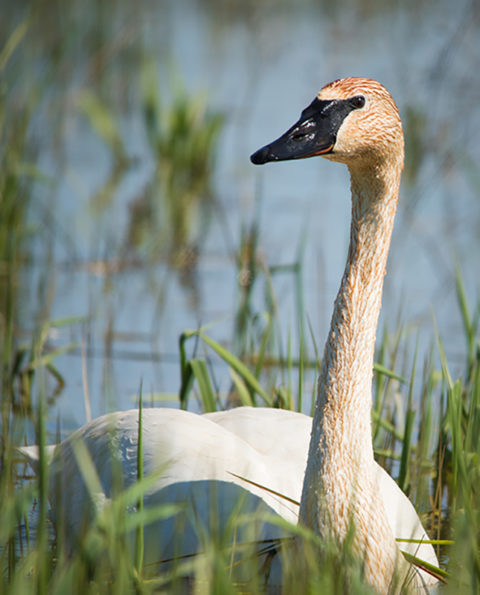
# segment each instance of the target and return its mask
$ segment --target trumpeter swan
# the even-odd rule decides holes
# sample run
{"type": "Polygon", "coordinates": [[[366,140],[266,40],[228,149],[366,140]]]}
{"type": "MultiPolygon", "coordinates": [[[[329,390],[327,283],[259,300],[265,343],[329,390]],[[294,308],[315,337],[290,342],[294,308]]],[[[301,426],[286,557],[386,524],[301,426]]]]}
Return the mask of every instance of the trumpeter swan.
{"type": "MultiPolygon", "coordinates": [[[[351,177],[352,213],[350,244],[346,267],[335,305],[323,359],[313,420],[299,413],[263,408],[243,408],[201,415],[170,409],[146,409],[143,413],[144,474],[158,473],[158,479],[145,498],[145,505],[166,500],[188,500],[199,511],[211,511],[210,500],[214,489],[216,524],[225,523],[237,494],[243,494],[252,509],[260,505],[292,522],[299,521],[324,537],[343,544],[352,522],[354,529],[354,549],[364,561],[365,580],[381,594],[389,590],[399,558],[394,537],[428,539],[424,529],[411,503],[390,476],[376,464],[373,455],[370,413],[374,344],[384,276],[403,164],[403,132],[397,108],[390,94],[377,81],[361,78],[345,78],[325,86],[292,127],[278,139],[258,151],[250,157],[255,164],[320,155],[347,164],[351,177]],[[275,492],[300,502],[300,506],[279,496],[275,492]]],[[[138,411],[117,412],[91,421],[52,449],[52,486],[59,484],[68,535],[74,535],[84,523],[86,513],[91,513],[92,494],[88,493],[78,469],[73,444],[80,438],[88,448],[101,483],[101,492],[93,497],[96,507],[111,496],[112,456],[121,466],[126,487],[136,481],[138,411]]],[[[153,557],[166,553],[175,536],[175,526],[164,521],[153,534],[164,549],[153,557]]],[[[402,548],[433,564],[438,564],[432,545],[407,543],[402,548]]],[[[175,553],[190,553],[196,546],[192,532],[184,531],[181,544],[176,543],[175,553]]],[[[430,575],[416,569],[414,584],[426,586],[436,582],[430,575]]],[[[27,447],[22,451],[35,464],[36,450],[27,447]]],[[[54,501],[58,491],[52,490],[53,508],[60,503],[54,501]]]]}

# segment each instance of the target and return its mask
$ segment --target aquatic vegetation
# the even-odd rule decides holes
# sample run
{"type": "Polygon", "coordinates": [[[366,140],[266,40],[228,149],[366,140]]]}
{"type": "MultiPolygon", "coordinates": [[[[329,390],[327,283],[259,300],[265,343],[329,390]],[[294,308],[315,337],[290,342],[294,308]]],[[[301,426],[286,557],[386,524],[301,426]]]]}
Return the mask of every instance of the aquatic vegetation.
{"type": "Polygon", "coordinates": [[[208,109],[205,95],[188,93],[181,82],[172,75],[166,78],[167,84],[162,85],[159,80],[156,61],[144,60],[142,74],[142,108],[146,134],[155,164],[155,173],[152,180],[130,207],[131,216],[127,242],[131,246],[147,246],[150,255],[168,252],[171,263],[181,268],[194,267],[196,252],[199,248],[215,203],[212,179],[215,155],[223,122],[223,116],[208,109]]]}

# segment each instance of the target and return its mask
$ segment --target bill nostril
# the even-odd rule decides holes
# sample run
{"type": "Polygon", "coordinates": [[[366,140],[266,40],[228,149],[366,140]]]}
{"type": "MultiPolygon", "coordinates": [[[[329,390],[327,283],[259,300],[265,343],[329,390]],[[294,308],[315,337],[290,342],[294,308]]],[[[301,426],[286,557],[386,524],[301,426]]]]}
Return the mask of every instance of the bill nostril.
{"type": "Polygon", "coordinates": [[[304,140],[306,138],[307,134],[306,132],[297,132],[293,134],[292,139],[293,140],[297,142],[304,140]]]}
{"type": "Polygon", "coordinates": [[[312,136],[315,131],[315,124],[311,119],[302,122],[300,126],[293,131],[291,138],[294,142],[300,142],[304,141],[312,136]]]}

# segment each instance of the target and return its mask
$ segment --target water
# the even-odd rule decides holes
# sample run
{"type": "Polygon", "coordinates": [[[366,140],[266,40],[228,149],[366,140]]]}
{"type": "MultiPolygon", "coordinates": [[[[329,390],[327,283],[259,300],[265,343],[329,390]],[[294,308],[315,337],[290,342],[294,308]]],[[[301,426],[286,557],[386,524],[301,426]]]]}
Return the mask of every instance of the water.
{"type": "MultiPolygon", "coordinates": [[[[30,218],[37,227],[33,239],[34,263],[26,269],[22,302],[22,328],[27,337],[46,302],[51,320],[80,315],[85,321],[51,332],[50,346],[56,348],[74,341],[84,347],[55,360],[67,384],[50,415],[52,420],[59,416],[65,430],[85,422],[84,383],[86,378],[93,417],[109,409],[131,407],[142,381],[144,394],[161,393],[171,406],[179,389],[178,336],[185,329],[218,320],[209,334],[230,345],[238,296],[234,249],[239,245],[241,225],[259,218],[261,258],[270,266],[294,263],[304,233],[308,237],[303,258],[305,309],[321,346],[345,260],[349,223],[348,176],[344,167],[318,159],[257,168],[249,163],[249,154],[287,129],[324,83],[343,76],[354,75],[376,77],[394,94],[406,125],[407,150],[419,149],[406,172],[389,264],[380,324],[394,328],[398,317],[420,331],[424,351],[432,338],[432,312],[454,363],[462,361],[463,335],[455,297],[454,268],[459,263],[472,305],[477,301],[480,267],[478,258],[480,213],[477,139],[480,128],[478,63],[480,58],[479,13],[469,2],[386,3],[350,1],[342,4],[269,2],[256,3],[164,0],[158,3],[100,3],[97,8],[81,2],[60,10],[62,26],[74,28],[36,114],[34,131],[39,167],[52,181],[35,185],[30,218]],[[148,266],[132,265],[118,268],[130,219],[130,205],[152,179],[154,166],[140,112],[138,68],[145,54],[156,60],[167,101],[171,94],[165,73],[171,67],[191,93],[205,90],[210,108],[226,115],[213,182],[218,205],[201,245],[196,275],[186,283],[160,252],[148,266]],[[79,110],[78,97],[87,89],[103,96],[118,120],[131,166],[123,172],[107,204],[101,208],[91,200],[112,174],[112,153],[79,110]],[[418,116],[416,127],[409,125],[411,112],[418,116]]],[[[28,92],[30,81],[40,79],[52,55],[55,35],[43,34],[40,10],[17,60],[19,84],[28,92]]],[[[279,307],[283,341],[296,327],[293,277],[276,274],[274,284],[279,307]]],[[[19,22],[22,9],[10,7],[7,23],[19,22]]],[[[255,290],[257,311],[263,310],[263,283],[255,290]]],[[[222,389],[228,389],[228,375],[216,366],[222,389]]]]}

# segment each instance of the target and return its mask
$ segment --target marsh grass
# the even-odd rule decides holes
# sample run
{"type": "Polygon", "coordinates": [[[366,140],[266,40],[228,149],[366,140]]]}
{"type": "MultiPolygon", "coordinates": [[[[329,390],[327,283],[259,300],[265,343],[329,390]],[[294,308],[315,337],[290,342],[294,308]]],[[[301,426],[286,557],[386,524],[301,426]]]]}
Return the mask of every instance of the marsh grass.
{"type": "MultiPolygon", "coordinates": [[[[478,345],[476,337],[478,316],[470,313],[459,276],[457,284],[468,349],[463,374],[453,379],[441,338],[437,336],[431,357],[420,367],[415,350],[405,349],[410,367],[400,362],[401,344],[409,339],[400,333],[384,333],[380,346],[375,381],[373,420],[376,453],[379,459],[391,472],[414,502],[432,536],[437,539],[453,539],[453,545],[440,540],[437,547],[443,564],[449,571],[448,590],[476,593],[480,576],[479,550],[480,510],[479,434],[480,426],[480,379],[478,345]],[[401,374],[390,372],[400,368],[401,374]]],[[[156,572],[143,565],[143,526],[176,510],[162,507],[156,510],[144,509],[140,504],[149,484],[149,478],[142,478],[141,465],[136,486],[128,491],[120,490],[110,506],[99,513],[73,555],[65,549],[61,527],[54,531],[47,513],[48,466],[45,449],[40,447],[38,480],[31,482],[22,478],[26,468],[19,463],[13,446],[20,444],[17,425],[18,413],[9,389],[2,394],[2,461],[0,483],[2,593],[104,592],[172,592],[190,587],[201,593],[262,592],[261,561],[255,554],[257,547],[237,544],[232,551],[237,520],[232,518],[230,539],[210,540],[205,532],[202,560],[179,560],[174,572],[156,572]],[[34,534],[29,534],[27,517],[33,504],[35,511],[34,534]],[[135,546],[130,546],[132,532],[136,535],[135,546]],[[249,574],[254,577],[247,584],[244,577],[249,574]]],[[[212,411],[224,406],[229,396],[218,392],[208,364],[209,352],[220,358],[230,371],[237,402],[249,405],[297,407],[297,403],[286,397],[278,398],[280,388],[264,389],[263,373],[267,367],[262,334],[256,351],[237,356],[213,339],[207,328],[184,332],[180,339],[181,367],[180,405],[187,407],[194,393],[205,411],[212,411]],[[198,342],[193,358],[188,352],[188,345],[198,342]]],[[[354,593],[367,592],[361,581],[361,572],[344,575],[345,559],[322,554],[326,563],[319,563],[313,552],[302,562],[307,566],[301,577],[303,592],[343,593],[347,582],[354,593]]],[[[28,376],[30,394],[37,393],[28,410],[37,423],[37,444],[46,445],[45,422],[49,400],[40,376],[47,374],[47,364],[54,362],[54,354],[45,355],[44,330],[35,341],[28,376]]],[[[297,362],[288,352],[286,358],[277,357],[274,366],[281,369],[280,379],[291,377],[309,368],[301,353],[297,362]]],[[[78,459],[91,492],[96,493],[96,473],[87,454],[79,446],[78,459]]],[[[299,587],[299,579],[287,573],[284,584],[299,587]]],[[[21,376],[20,368],[15,372],[12,387],[21,376]]]]}
{"type": "Polygon", "coordinates": [[[215,196],[212,184],[212,175],[219,135],[223,126],[223,116],[207,107],[206,96],[201,93],[192,94],[187,92],[177,72],[172,69],[160,79],[156,62],[148,58],[144,58],[140,77],[142,109],[145,131],[155,168],[155,175],[144,191],[131,205],[131,216],[127,240],[127,244],[133,248],[142,248],[150,255],[167,253],[172,264],[180,268],[186,268],[195,266],[195,256],[207,228],[215,202],[215,196]]]}

